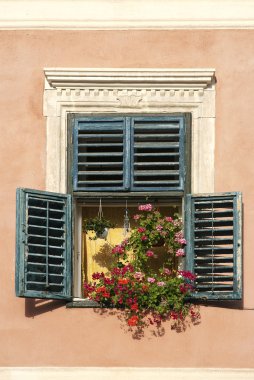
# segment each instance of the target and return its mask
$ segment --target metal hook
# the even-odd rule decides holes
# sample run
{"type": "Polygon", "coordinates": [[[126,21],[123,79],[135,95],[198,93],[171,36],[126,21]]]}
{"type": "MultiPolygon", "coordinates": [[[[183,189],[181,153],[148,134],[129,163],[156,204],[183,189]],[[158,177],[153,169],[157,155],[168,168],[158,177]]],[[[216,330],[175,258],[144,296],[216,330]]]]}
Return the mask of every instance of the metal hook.
{"type": "Polygon", "coordinates": [[[125,213],[124,218],[123,234],[125,237],[130,230],[130,222],[128,212],[128,204],[126,199],[125,213]]]}
{"type": "Polygon", "coordinates": [[[99,208],[98,215],[99,219],[102,219],[103,217],[102,204],[101,197],[99,203],[99,208]]]}

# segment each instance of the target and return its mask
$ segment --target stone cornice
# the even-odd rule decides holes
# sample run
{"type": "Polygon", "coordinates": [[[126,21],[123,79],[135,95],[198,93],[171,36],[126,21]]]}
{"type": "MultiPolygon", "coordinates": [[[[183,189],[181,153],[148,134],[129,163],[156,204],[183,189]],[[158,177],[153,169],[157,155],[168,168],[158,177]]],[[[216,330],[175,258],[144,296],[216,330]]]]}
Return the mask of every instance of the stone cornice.
{"type": "Polygon", "coordinates": [[[147,89],[204,89],[212,85],[215,80],[215,69],[102,69],[54,69],[48,68],[44,70],[46,81],[46,88],[54,88],[67,89],[71,88],[106,89],[116,88],[121,89],[130,89],[134,88],[147,89]]]}
{"type": "Polygon", "coordinates": [[[230,29],[254,29],[254,0],[155,0],[74,0],[25,0],[0,0],[0,29],[69,29],[94,30],[107,29],[111,30],[118,29],[230,29]]]}

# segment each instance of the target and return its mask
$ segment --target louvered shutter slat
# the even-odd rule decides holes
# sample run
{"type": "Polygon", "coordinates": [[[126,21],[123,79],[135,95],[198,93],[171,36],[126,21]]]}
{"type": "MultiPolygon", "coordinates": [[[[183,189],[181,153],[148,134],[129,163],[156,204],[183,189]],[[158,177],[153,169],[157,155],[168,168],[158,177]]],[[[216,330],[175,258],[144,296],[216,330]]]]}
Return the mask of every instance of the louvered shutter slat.
{"type": "Polygon", "coordinates": [[[73,131],[73,144],[74,148],[73,157],[73,163],[74,191],[101,191],[122,190],[126,188],[126,122],[125,118],[114,118],[82,118],[76,119],[73,131]]]}
{"type": "Polygon", "coordinates": [[[133,117],[131,121],[131,140],[132,144],[131,157],[131,165],[132,169],[131,174],[131,189],[134,191],[182,191],[184,187],[184,142],[185,126],[182,118],[172,117],[133,117]]]}
{"type": "MultiPolygon", "coordinates": [[[[95,153],[79,153],[78,156],[87,157],[99,157],[97,156],[104,157],[108,157],[109,153],[111,155],[109,156],[122,157],[123,155],[123,153],[121,152],[112,152],[114,151],[108,152],[101,152],[99,151],[95,153]]],[[[84,163],[80,161],[79,164],[84,166],[84,163]]],[[[100,164],[100,162],[97,162],[97,164],[100,164]]],[[[86,167],[86,164],[85,165],[86,167]]]]}
{"type": "MultiPolygon", "coordinates": [[[[144,148],[144,149],[148,148],[152,148],[153,150],[154,151],[164,148],[168,151],[180,148],[178,143],[171,143],[167,141],[165,142],[161,142],[157,140],[159,139],[154,139],[154,141],[148,142],[138,142],[134,143],[134,148],[144,148]],[[155,144],[156,141],[156,146],[155,144]]],[[[172,137],[168,134],[164,136],[164,140],[167,137],[172,137]]],[[[146,139],[145,135],[144,137],[143,135],[143,139],[146,139]]],[[[135,137],[136,139],[136,136],[135,137]]]]}
{"type": "MultiPolygon", "coordinates": [[[[91,171],[80,171],[79,174],[87,175],[91,174],[89,175],[98,175],[102,172],[98,170],[97,171],[95,170],[91,171]]],[[[122,169],[121,171],[116,170],[114,171],[109,171],[104,173],[104,175],[122,174],[123,174],[123,173],[122,169]]]]}
{"type": "Polygon", "coordinates": [[[32,297],[37,298],[67,299],[71,297],[71,224],[71,196],[25,189],[17,189],[17,243],[16,266],[16,292],[18,296],[32,297]]]}
{"type": "MultiPolygon", "coordinates": [[[[110,165],[112,167],[116,166],[120,166],[120,163],[118,162],[110,162],[104,161],[102,162],[98,165],[98,163],[88,162],[86,163],[86,167],[94,167],[98,166],[103,167],[104,166],[108,166],[110,165]]],[[[83,163],[79,163],[78,166],[82,168],[83,167],[83,163]]]]}
{"type": "Polygon", "coordinates": [[[160,190],[161,187],[163,187],[167,188],[163,190],[171,190],[174,185],[177,191],[177,186],[179,183],[179,181],[177,180],[170,180],[169,178],[165,179],[163,179],[156,177],[156,180],[153,180],[151,175],[148,175],[150,176],[146,176],[150,179],[144,178],[146,179],[135,180],[135,186],[137,186],[139,185],[143,187],[142,190],[149,190],[144,187],[148,187],[150,191],[151,190],[156,191],[156,190],[160,190]],[[154,185],[153,184],[158,186],[155,187],[149,186],[147,185],[154,185]],[[170,182],[171,187],[169,188],[166,187],[169,185],[170,182]],[[159,186],[160,185],[161,183],[161,186],[159,186]]]}
{"type": "Polygon", "coordinates": [[[186,222],[187,252],[186,256],[187,268],[197,276],[195,292],[192,296],[196,298],[219,299],[237,299],[241,298],[241,248],[240,244],[241,238],[241,193],[225,193],[220,195],[192,196],[188,194],[186,202],[186,222]]]}

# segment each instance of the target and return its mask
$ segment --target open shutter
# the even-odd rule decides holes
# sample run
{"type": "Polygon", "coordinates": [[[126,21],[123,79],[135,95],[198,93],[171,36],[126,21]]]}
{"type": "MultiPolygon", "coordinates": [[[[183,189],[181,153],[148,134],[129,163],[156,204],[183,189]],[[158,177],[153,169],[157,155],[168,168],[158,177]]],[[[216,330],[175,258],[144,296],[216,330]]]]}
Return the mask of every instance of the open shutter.
{"type": "Polygon", "coordinates": [[[60,299],[67,299],[71,297],[71,268],[72,264],[71,255],[72,248],[71,231],[72,227],[71,218],[71,196],[53,193],[24,189],[17,189],[17,211],[16,254],[16,296],[26,297],[60,299]]]}
{"type": "Polygon", "coordinates": [[[128,150],[126,144],[126,118],[121,117],[115,118],[110,117],[102,118],[95,117],[93,118],[76,118],[73,130],[73,191],[118,191],[127,189],[127,176],[126,168],[128,160],[128,150]]]}
{"type": "Polygon", "coordinates": [[[170,117],[133,117],[131,129],[132,135],[132,160],[131,187],[133,191],[184,191],[185,156],[184,152],[185,124],[185,120],[183,116],[176,117],[172,116],[170,117]]]}
{"type": "Polygon", "coordinates": [[[186,205],[185,230],[185,235],[187,240],[186,257],[187,269],[191,271],[197,276],[196,281],[196,289],[192,296],[196,298],[213,299],[241,299],[242,293],[241,268],[241,193],[223,193],[214,195],[205,194],[197,195],[187,195],[186,205]]]}

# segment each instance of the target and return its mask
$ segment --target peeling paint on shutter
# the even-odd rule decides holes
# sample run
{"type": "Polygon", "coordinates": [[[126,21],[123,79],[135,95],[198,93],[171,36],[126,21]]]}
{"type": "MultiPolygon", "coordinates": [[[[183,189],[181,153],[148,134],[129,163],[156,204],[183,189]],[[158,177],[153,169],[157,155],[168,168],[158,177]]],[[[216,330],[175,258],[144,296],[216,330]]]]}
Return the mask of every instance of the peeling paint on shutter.
{"type": "Polygon", "coordinates": [[[186,217],[185,224],[187,243],[187,251],[186,255],[187,269],[192,271],[196,276],[196,290],[192,297],[198,298],[217,299],[241,299],[242,288],[241,271],[241,193],[223,193],[214,195],[210,194],[194,195],[188,195],[186,203],[186,217]]]}
{"type": "Polygon", "coordinates": [[[53,193],[24,189],[17,189],[17,235],[16,258],[16,295],[27,297],[61,299],[70,298],[71,294],[71,252],[72,248],[71,229],[71,196],[53,193]]]}

